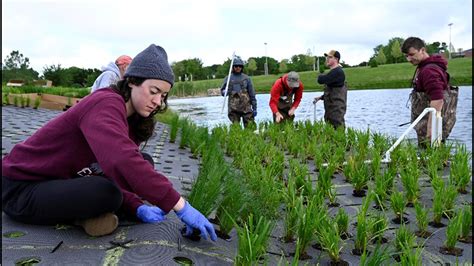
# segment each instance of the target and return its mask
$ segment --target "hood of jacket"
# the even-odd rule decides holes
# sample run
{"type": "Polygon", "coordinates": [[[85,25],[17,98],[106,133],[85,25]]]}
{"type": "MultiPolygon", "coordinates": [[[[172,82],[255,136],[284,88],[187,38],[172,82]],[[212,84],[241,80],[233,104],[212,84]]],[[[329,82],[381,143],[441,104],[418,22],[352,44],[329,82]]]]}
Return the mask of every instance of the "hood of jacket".
{"type": "Polygon", "coordinates": [[[114,62],[110,62],[107,66],[103,66],[101,69],[102,72],[108,71],[112,71],[113,72],[119,77],[120,77],[120,71],[118,67],[114,62]]]}

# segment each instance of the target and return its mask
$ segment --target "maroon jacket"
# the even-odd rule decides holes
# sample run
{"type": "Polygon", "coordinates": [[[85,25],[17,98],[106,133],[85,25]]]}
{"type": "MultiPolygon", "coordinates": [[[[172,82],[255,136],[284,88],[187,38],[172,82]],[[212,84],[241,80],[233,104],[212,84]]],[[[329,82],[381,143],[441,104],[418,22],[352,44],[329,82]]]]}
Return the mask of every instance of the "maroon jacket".
{"type": "Polygon", "coordinates": [[[433,55],[419,63],[415,77],[413,82],[415,90],[427,93],[431,100],[436,100],[443,99],[443,90],[448,89],[447,74],[446,72],[447,68],[447,61],[440,55],[433,55]]]}
{"type": "Polygon", "coordinates": [[[97,162],[102,169],[105,176],[115,181],[122,191],[124,199],[123,204],[126,210],[132,214],[136,214],[136,210],[143,202],[142,198],[158,206],[166,212],[170,211],[178,201],[180,196],[178,192],[174,190],[170,181],[163,175],[155,171],[151,164],[145,160],[139,152],[139,148],[129,135],[125,103],[122,97],[111,89],[106,88],[87,96],[67,111],[48,122],[30,137],[24,141],[14,146],[10,153],[2,159],[2,175],[15,180],[39,180],[68,179],[77,177],[79,172],[97,162]]]}

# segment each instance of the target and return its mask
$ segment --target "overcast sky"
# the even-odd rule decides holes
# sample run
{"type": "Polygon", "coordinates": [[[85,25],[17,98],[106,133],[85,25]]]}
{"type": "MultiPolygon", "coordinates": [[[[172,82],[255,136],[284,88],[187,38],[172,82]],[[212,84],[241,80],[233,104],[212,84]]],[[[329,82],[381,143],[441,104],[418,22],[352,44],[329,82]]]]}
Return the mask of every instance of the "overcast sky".
{"type": "Polygon", "coordinates": [[[331,0],[284,0],[197,0],[193,1],[171,0],[128,0],[103,1],[99,0],[2,0],[2,62],[11,51],[17,50],[30,59],[30,66],[40,73],[45,65],[59,64],[63,67],[99,68],[123,54],[134,56],[152,43],[162,46],[167,51],[170,62],[199,57],[205,66],[221,64],[235,52],[245,60],[251,57],[268,56],[280,60],[311,50],[312,54],[320,55],[332,49],[340,51],[343,61],[352,66],[368,60],[373,53],[373,48],[380,44],[386,45],[391,38],[417,36],[429,43],[437,41],[449,43],[450,30],[449,23],[454,23],[451,27],[451,39],[455,49],[472,49],[472,0],[331,0]]]}

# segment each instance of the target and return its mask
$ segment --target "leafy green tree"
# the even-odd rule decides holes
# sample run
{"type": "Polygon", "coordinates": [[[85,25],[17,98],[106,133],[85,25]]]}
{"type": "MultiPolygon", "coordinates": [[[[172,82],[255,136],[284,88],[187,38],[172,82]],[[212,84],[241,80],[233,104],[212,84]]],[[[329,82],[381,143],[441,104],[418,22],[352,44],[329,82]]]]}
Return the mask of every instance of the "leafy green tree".
{"type": "Polygon", "coordinates": [[[288,59],[284,59],[280,62],[279,67],[279,73],[286,73],[286,72],[288,68],[287,63],[288,65],[288,59]]]}
{"type": "Polygon", "coordinates": [[[25,80],[26,82],[30,82],[35,79],[39,79],[38,78],[39,73],[29,67],[30,62],[28,57],[26,57],[17,50],[14,50],[6,57],[2,66],[2,82],[6,82],[12,79],[16,79],[25,80]]]}
{"type": "Polygon", "coordinates": [[[375,58],[375,61],[380,65],[385,64],[387,60],[382,47],[379,51],[375,58]]]}
{"type": "Polygon", "coordinates": [[[257,63],[254,58],[249,58],[247,66],[247,69],[248,73],[253,75],[254,73],[257,69],[257,63]]]}
{"type": "Polygon", "coordinates": [[[67,86],[72,83],[72,80],[71,73],[62,68],[60,64],[56,65],[55,66],[54,64],[50,66],[46,65],[43,69],[43,74],[44,78],[52,81],[53,85],[58,86],[67,86]]]}
{"type": "Polygon", "coordinates": [[[391,50],[391,55],[394,59],[394,62],[397,63],[397,62],[403,55],[400,48],[400,42],[397,40],[395,40],[392,45],[391,50]]]}

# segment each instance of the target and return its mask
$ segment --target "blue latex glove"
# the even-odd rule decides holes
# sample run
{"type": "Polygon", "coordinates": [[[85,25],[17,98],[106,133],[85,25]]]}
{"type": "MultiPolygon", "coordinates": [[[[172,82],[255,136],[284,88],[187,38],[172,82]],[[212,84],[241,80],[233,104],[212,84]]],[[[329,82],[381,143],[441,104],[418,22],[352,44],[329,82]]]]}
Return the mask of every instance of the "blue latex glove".
{"type": "Polygon", "coordinates": [[[182,222],[186,224],[186,235],[192,234],[193,228],[200,230],[201,234],[200,233],[201,237],[207,240],[207,234],[209,234],[212,241],[217,241],[217,236],[214,228],[207,218],[198,211],[193,207],[186,201],[184,207],[180,211],[176,211],[176,215],[180,218],[182,222]]]}
{"type": "Polygon", "coordinates": [[[257,115],[257,111],[255,109],[253,112],[253,117],[256,117],[257,115]]]}
{"type": "Polygon", "coordinates": [[[158,207],[156,206],[151,206],[144,204],[137,208],[137,217],[141,220],[146,223],[155,223],[160,222],[166,219],[166,213],[158,207]]]}

